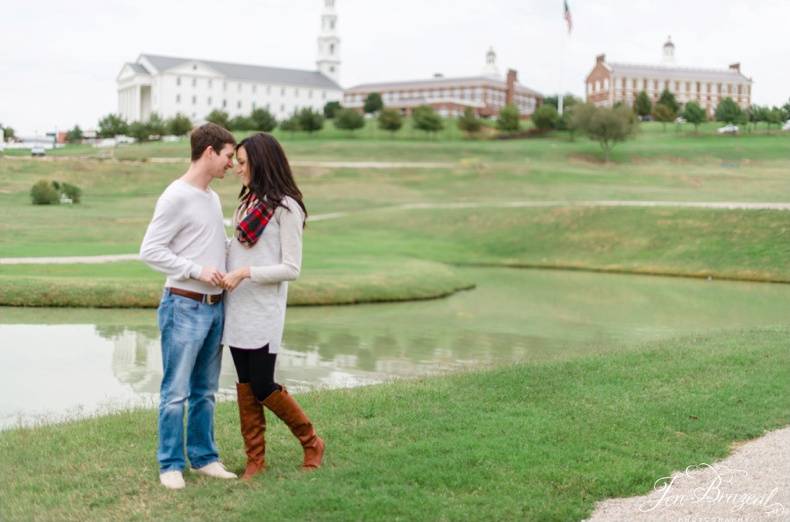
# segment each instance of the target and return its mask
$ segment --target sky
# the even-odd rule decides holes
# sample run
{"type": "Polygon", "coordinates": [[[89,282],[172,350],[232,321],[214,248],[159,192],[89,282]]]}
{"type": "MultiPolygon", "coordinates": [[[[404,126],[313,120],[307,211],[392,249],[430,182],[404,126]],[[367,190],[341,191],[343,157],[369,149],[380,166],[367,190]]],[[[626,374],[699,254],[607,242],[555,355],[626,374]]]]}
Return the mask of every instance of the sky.
{"type": "MultiPolygon", "coordinates": [[[[583,95],[584,79],[594,65],[596,54],[605,53],[609,61],[654,64],[661,61],[662,45],[670,34],[675,45],[677,65],[724,69],[731,63],[740,62],[742,72],[753,79],[753,103],[782,105],[790,98],[790,40],[785,31],[790,15],[790,0],[569,0],[574,26],[569,36],[563,18],[563,0],[336,0],[341,48],[341,86],[350,87],[359,83],[427,78],[438,72],[448,76],[466,76],[481,73],[489,46],[495,49],[500,70],[517,69],[519,82],[546,95],[564,91],[583,95]]],[[[77,124],[84,129],[95,128],[100,116],[117,111],[116,77],[124,64],[145,53],[314,70],[323,0],[89,0],[68,2],[48,0],[3,0],[0,4],[0,124],[13,127],[19,136],[68,129],[77,124]]]]}

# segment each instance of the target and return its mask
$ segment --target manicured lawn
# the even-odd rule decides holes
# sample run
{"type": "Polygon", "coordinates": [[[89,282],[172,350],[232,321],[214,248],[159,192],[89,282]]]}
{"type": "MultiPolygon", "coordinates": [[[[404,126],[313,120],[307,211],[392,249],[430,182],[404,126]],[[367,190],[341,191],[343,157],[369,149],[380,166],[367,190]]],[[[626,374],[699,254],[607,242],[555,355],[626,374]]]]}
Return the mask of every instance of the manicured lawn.
{"type": "MultiPolygon", "coordinates": [[[[267,434],[268,471],[250,484],[211,480],[188,474],[186,491],[169,493],[158,485],[155,456],[156,411],[134,411],[60,425],[0,433],[0,465],[4,471],[0,493],[0,514],[4,520],[182,520],[193,519],[250,520],[265,514],[275,520],[578,520],[590,514],[597,499],[647,493],[656,479],[693,464],[710,463],[725,456],[733,442],[748,439],[790,422],[790,354],[787,329],[767,329],[668,341],[566,362],[515,366],[348,390],[312,392],[299,398],[328,442],[324,468],[309,475],[296,470],[300,449],[283,424],[270,418],[267,434]]],[[[243,455],[235,403],[218,404],[216,435],[224,462],[232,469],[242,468],[243,455]]]]}

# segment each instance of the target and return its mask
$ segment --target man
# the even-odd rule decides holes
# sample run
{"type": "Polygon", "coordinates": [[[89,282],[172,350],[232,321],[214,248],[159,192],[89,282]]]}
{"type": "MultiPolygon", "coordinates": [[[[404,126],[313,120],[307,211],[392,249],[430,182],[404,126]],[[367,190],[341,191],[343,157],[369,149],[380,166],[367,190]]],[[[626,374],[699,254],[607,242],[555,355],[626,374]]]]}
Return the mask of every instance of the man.
{"type": "Polygon", "coordinates": [[[225,249],[226,241],[221,204],[218,195],[208,187],[214,178],[224,179],[225,171],[232,167],[235,141],[231,133],[217,125],[208,123],[193,130],[191,134],[191,165],[185,174],[171,183],[160,197],[140,248],[140,258],[151,267],[167,275],[164,292],[158,309],[158,322],[161,334],[163,373],[159,411],[159,439],[157,455],[160,468],[160,483],[170,489],[184,489],[183,470],[185,466],[183,418],[186,400],[188,404],[186,448],[191,467],[199,473],[213,477],[229,479],[237,477],[221,464],[214,438],[214,408],[221,363],[221,340],[224,318],[221,283],[225,270],[225,249]]]}

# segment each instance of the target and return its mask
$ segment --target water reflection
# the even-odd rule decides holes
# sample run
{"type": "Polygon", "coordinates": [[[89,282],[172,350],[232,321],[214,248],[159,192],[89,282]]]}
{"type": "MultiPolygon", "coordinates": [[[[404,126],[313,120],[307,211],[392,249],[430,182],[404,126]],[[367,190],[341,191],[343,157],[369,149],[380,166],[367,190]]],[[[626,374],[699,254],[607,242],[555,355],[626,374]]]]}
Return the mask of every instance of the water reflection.
{"type": "MultiPolygon", "coordinates": [[[[285,337],[278,363],[278,380],[295,390],[357,386],[395,378],[520,361],[556,360],[600,351],[632,348],[645,341],[701,332],[784,323],[790,306],[790,286],[543,271],[470,269],[469,275],[479,283],[477,289],[442,300],[411,303],[289,309],[285,337]]],[[[0,427],[42,418],[57,420],[130,405],[155,405],[161,376],[161,356],[154,310],[0,309],[0,427]]],[[[235,392],[235,373],[230,355],[225,351],[220,381],[221,395],[229,399],[235,392]]]]}

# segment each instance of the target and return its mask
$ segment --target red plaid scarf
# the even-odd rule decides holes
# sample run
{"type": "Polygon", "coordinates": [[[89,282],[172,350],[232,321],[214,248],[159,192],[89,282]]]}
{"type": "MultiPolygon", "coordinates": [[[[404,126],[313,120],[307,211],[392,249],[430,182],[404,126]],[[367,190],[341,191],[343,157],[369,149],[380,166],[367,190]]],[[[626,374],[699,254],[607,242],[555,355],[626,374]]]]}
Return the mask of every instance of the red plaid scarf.
{"type": "Polygon", "coordinates": [[[236,230],[236,239],[243,245],[250,249],[257,242],[274,213],[274,209],[270,209],[265,202],[259,200],[253,193],[249,193],[242,202],[239,209],[239,220],[236,230]]]}

